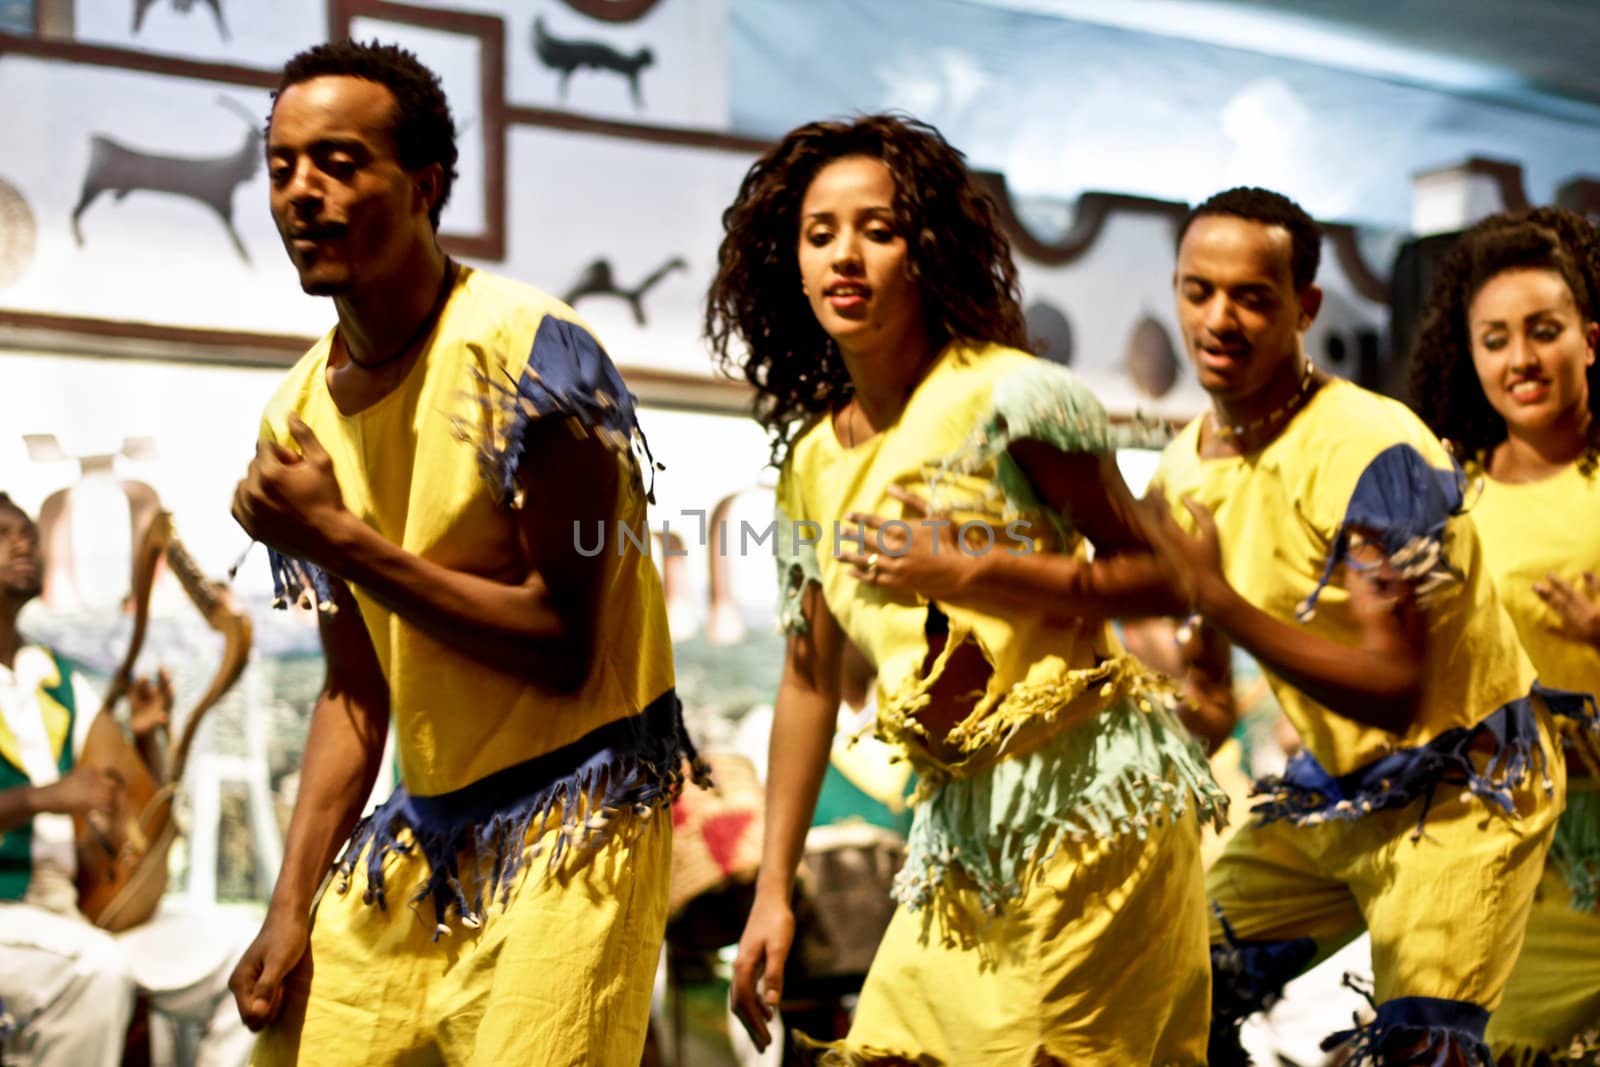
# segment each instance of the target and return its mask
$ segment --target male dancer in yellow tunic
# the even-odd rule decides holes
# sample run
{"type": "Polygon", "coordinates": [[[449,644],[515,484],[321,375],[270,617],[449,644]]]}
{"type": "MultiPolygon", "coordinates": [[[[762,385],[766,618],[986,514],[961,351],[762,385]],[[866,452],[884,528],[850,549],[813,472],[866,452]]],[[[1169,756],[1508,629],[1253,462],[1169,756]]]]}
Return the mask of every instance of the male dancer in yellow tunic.
{"type": "Polygon", "coordinates": [[[1314,371],[1300,342],[1321,301],[1314,280],[1321,235],[1303,210],[1274,192],[1238,188],[1217,195],[1191,212],[1181,235],[1175,279],[1179,318],[1196,373],[1213,405],[1167,448],[1157,479],[1190,535],[1163,518],[1146,530],[1199,614],[1258,657],[1305,746],[1238,834],[1208,873],[1207,890],[1215,906],[1212,1067],[1241,1061],[1234,1027],[1287,980],[1367,928],[1371,932],[1377,1016],[1372,1024],[1329,1040],[1349,1040],[1353,1063],[1488,1064],[1483,1032],[1515,960],[1562,800],[1565,769],[1553,740],[1550,711],[1582,713],[1580,698],[1540,688],[1484,568],[1475,529],[1461,514],[1462,475],[1438,441],[1405,406],[1314,371]]]}
{"type": "Polygon", "coordinates": [[[274,101],[267,146],[273,215],[306,292],[334,297],[339,322],[292,370],[267,408],[257,455],[234,500],[237,521],[270,547],[281,594],[320,606],[328,680],[314,712],[284,863],[261,934],[232,979],[242,1016],[263,1033],[256,1062],[637,1065],[666,912],[671,821],[658,814],[677,791],[688,746],[676,698],[662,591],[643,536],[646,500],[632,400],[608,358],[570,309],[539,292],[450,262],[435,239],[456,162],[453,125],[436,77],[400,48],[346,42],[314,48],[289,62],[274,101]],[[392,719],[402,785],[382,808],[356,827],[392,719]],[[341,845],[329,892],[316,895],[341,845]]]}

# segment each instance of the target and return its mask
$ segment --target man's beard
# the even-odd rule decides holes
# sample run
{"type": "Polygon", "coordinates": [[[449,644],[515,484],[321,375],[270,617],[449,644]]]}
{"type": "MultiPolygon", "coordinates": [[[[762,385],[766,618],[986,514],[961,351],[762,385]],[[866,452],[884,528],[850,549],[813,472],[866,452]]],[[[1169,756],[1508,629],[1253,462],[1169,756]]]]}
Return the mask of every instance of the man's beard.
{"type": "Polygon", "coordinates": [[[42,571],[39,576],[25,579],[12,579],[0,586],[5,598],[19,607],[41,595],[43,584],[42,571]]]}

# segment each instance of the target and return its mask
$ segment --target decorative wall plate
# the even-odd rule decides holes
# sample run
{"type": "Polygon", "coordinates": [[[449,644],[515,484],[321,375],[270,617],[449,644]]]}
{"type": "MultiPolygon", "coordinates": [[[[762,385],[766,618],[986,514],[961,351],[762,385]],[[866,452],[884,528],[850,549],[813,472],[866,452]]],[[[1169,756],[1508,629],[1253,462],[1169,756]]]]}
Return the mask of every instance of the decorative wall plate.
{"type": "Polygon", "coordinates": [[[0,176],[0,291],[14,284],[22,277],[33,258],[36,250],[37,226],[33,213],[21,192],[9,182],[0,176]]]}

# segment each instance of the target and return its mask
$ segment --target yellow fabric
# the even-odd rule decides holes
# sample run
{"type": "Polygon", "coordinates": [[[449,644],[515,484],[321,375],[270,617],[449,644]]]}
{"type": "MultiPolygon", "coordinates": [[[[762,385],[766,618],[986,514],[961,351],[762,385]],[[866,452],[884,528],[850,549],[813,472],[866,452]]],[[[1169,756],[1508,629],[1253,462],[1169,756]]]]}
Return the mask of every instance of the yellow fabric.
{"type": "Polygon", "coordinates": [[[1533,585],[1552,573],[1584,592],[1584,572],[1600,573],[1600,471],[1584,475],[1574,462],[1552,477],[1537,482],[1513,484],[1497,481],[1475,469],[1470,471],[1481,490],[1469,512],[1483,545],[1486,566],[1544,685],[1593,693],[1600,685],[1600,648],[1552,633],[1561,617],[1533,591],[1533,585]]]}
{"type": "MultiPolygon", "coordinates": [[[[42,719],[52,755],[58,766],[69,739],[68,735],[72,725],[72,713],[49,695],[46,691],[60,686],[62,679],[55,657],[45,652],[39,659],[47,667],[37,684],[37,708],[42,719]]],[[[25,775],[27,771],[20,745],[3,716],[0,716],[0,758],[25,775]]],[[[79,709],[80,713],[92,716],[99,709],[79,709]]]]}
{"type": "Polygon", "coordinates": [[[20,747],[14,735],[4,720],[0,718],[0,759],[19,770],[24,770],[20,747]]]}
{"type": "MultiPolygon", "coordinates": [[[[1583,573],[1600,571],[1600,476],[1582,473],[1575,462],[1553,476],[1538,482],[1513,484],[1496,481],[1477,468],[1470,471],[1482,488],[1471,514],[1483,542],[1486,563],[1543,685],[1592,693],[1600,689],[1600,649],[1554,632],[1561,619],[1531,588],[1552,572],[1588,596],[1583,573]]],[[[1565,1052],[1574,1042],[1595,1044],[1590,1053],[1600,1048],[1600,913],[1575,909],[1570,886],[1552,864],[1547,866],[1527,928],[1526,941],[1506,989],[1504,1002],[1490,1021],[1486,1037],[1497,1056],[1531,1057],[1541,1052],[1565,1052]]],[[[1560,724],[1576,760],[1569,759],[1570,789],[1596,789],[1592,776],[1596,769],[1596,743],[1576,722],[1562,720],[1560,724]]]]}
{"type": "MultiPolygon", "coordinates": [[[[1583,573],[1600,572],[1600,471],[1584,474],[1574,462],[1552,477],[1533,483],[1506,483],[1493,480],[1476,467],[1469,471],[1481,492],[1470,512],[1483,545],[1486,565],[1543,685],[1588,693],[1600,692],[1600,648],[1555,632],[1561,617],[1533,591],[1533,585],[1553,573],[1588,597],[1583,573]]],[[[1573,720],[1561,720],[1564,737],[1579,746],[1587,774],[1600,773],[1600,745],[1573,720]]]]}
{"type": "MultiPolygon", "coordinates": [[[[431,908],[408,908],[397,891],[386,911],[364,903],[364,857],[345,893],[329,887],[318,906],[308,953],[286,982],[282,1018],[262,1033],[252,1062],[257,1067],[432,1067],[500,1067],[525,1064],[543,1067],[637,1067],[642,1053],[654,978],[666,918],[671,844],[670,819],[660,813],[634,832],[620,833],[597,852],[550,874],[542,857],[528,857],[502,913],[499,904],[476,929],[455,917],[436,943],[431,908]]],[[[391,887],[409,886],[428,877],[424,861],[415,853],[390,852],[383,867],[391,887]]],[[[557,832],[550,828],[540,844],[547,855],[557,832]]]]}
{"type": "MultiPolygon", "coordinates": [[[[829,419],[820,419],[798,439],[779,480],[779,517],[817,525],[817,574],[828,609],[878,672],[878,736],[907,750],[920,775],[907,861],[895,888],[901,903],[872,964],[848,1039],[829,1055],[835,1063],[901,1058],[920,1064],[1094,1064],[1195,1064],[1203,1062],[1210,993],[1196,811],[1217,811],[1201,755],[1150,696],[1151,675],[1122,651],[1105,622],[1051,623],[1035,612],[998,616],[940,603],[950,625],[946,647],[926,671],[928,602],[860,583],[834,556],[860,533],[843,525],[849,511],[903,517],[890,486],[913,492],[958,525],[975,520],[995,530],[994,551],[1086,551],[1082,540],[1052,513],[1017,513],[1000,487],[997,460],[968,462],[1002,391],[1046,372],[1062,412],[1098,412],[1098,405],[1069,373],[1013,349],[955,342],[945,348],[892,427],[851,449],[840,443],[829,419]],[[917,715],[957,648],[974,641],[992,671],[977,705],[945,738],[957,754],[948,760],[932,753],[917,715]]],[[[1085,450],[1106,447],[1090,432],[1080,434],[1085,450]]]]}
{"type": "MultiPolygon", "coordinates": [[[[893,426],[851,449],[839,441],[830,420],[822,417],[797,441],[780,477],[776,501],[787,521],[814,523],[822,536],[816,552],[826,602],[848,637],[878,669],[879,732],[888,741],[906,746],[920,770],[959,774],[970,771],[964,763],[988,764],[1004,742],[1020,749],[1087,717],[1111,703],[1112,697],[1072,701],[1105,678],[1100,663],[1123,654],[1106,622],[1051,625],[1035,612],[1004,617],[941,604],[951,626],[946,649],[933,668],[925,673],[927,601],[862,584],[834,556],[836,547],[850,552],[860,544],[861,530],[844,522],[852,510],[901,520],[904,507],[886,491],[894,485],[948,511],[955,524],[979,520],[995,528],[995,551],[1067,549],[1083,552],[1081,538],[1066,546],[1056,544],[1047,515],[1008,515],[994,489],[994,470],[961,475],[940,469],[937,459],[958,453],[988,411],[996,383],[1038,362],[1027,353],[994,345],[971,346],[956,342],[945,347],[893,426]],[[972,712],[946,739],[962,753],[951,762],[934,758],[915,715],[955,648],[973,640],[994,669],[987,690],[972,712]],[[1029,529],[1005,527],[1012,521],[1032,523],[1029,529]]],[[[867,552],[875,547],[871,532],[866,533],[867,552]]]]}
{"type": "Polygon", "coordinates": [[[1524,946],[1505,990],[1505,998],[1490,1020],[1485,1038],[1496,1054],[1566,1051],[1575,1041],[1591,1044],[1590,1052],[1600,1052],[1600,914],[1573,908],[1570,888],[1557,870],[1547,864],[1529,917],[1524,946]]]}
{"type": "MultiPolygon", "coordinates": [[[[1211,771],[1219,786],[1228,794],[1230,812],[1241,813],[1249,812],[1254,784],[1244,765],[1244,749],[1238,740],[1230,737],[1223,742],[1208,760],[1211,771]]],[[[1203,866],[1209,870],[1221,855],[1227,843],[1245,820],[1239,815],[1222,827],[1203,826],[1201,855],[1203,866]]]]}
{"type": "MultiPolygon", "coordinates": [[[[1440,794],[1429,809],[1423,834],[1416,834],[1423,801],[1355,820],[1300,826],[1284,821],[1240,827],[1206,875],[1206,891],[1240,941],[1312,938],[1320,961],[1367,928],[1371,935],[1376,1001],[1415,996],[1463,1001],[1494,1011],[1515,962],[1564,791],[1563,765],[1557,760],[1551,770],[1557,804],[1546,799],[1543,781],[1528,780],[1516,792],[1517,816],[1508,818],[1467,792],[1440,794]]],[[[1220,920],[1212,916],[1211,943],[1226,942],[1220,920]]],[[[1552,740],[1545,717],[1539,726],[1547,752],[1552,740]]]]}
{"type": "MultiPolygon", "coordinates": [[[[1412,445],[1433,468],[1450,470],[1452,461],[1436,438],[1406,406],[1338,379],[1324,384],[1277,438],[1247,457],[1200,458],[1198,418],[1165,449],[1156,477],[1180,524],[1192,530],[1192,519],[1179,500],[1187,494],[1214,514],[1222,543],[1223,569],[1230,583],[1248,602],[1291,624],[1297,607],[1317,586],[1358,479],[1377,455],[1396,443],[1412,445]]],[[[1270,671],[1264,671],[1278,700],[1309,751],[1332,775],[1344,775],[1399,747],[1418,746],[1454,727],[1474,725],[1503,705],[1528,693],[1535,674],[1495,593],[1471,521],[1458,515],[1445,526],[1444,556],[1461,577],[1435,593],[1427,603],[1429,638],[1422,706],[1409,732],[1399,737],[1333,713],[1270,671]]],[[[1359,645],[1359,630],[1337,577],[1320,594],[1314,616],[1302,625],[1310,632],[1350,646],[1359,645]]]]}
{"type": "MultiPolygon", "coordinates": [[[[298,411],[331,456],[346,507],[380,534],[410,553],[452,569],[486,575],[502,574],[517,565],[517,514],[496,504],[479,464],[481,442],[505,442],[515,412],[502,409],[489,383],[514,386],[526,368],[536,333],[546,315],[581,324],[570,308],[531,287],[463,267],[425,355],[395,392],[353,416],[339,413],[324,381],[333,333],[321,339],[293,369],[270,403],[262,420],[262,437],[291,444],[286,415],[298,411]]],[[[661,581],[648,552],[623,542],[617,528],[604,530],[608,568],[602,602],[619,608],[601,613],[596,664],[588,682],[576,693],[551,692],[489,667],[429,637],[357,588],[353,590],[389,684],[401,778],[412,795],[428,796],[453,791],[498,770],[553,751],[616,719],[633,716],[673,685],[673,667],[661,581]]],[[[635,461],[623,449],[615,454],[621,473],[616,520],[636,532],[645,530],[646,499],[635,461]]],[[[585,547],[592,546],[595,531],[584,531],[585,547]]]]}
{"type": "Polygon", "coordinates": [[[1063,844],[1060,851],[1034,865],[1019,906],[994,919],[985,914],[976,891],[957,884],[928,912],[897,909],[875,957],[846,1040],[821,1052],[819,1064],[899,1064],[1001,1067],[1041,1067],[1052,1063],[1077,1067],[1187,1067],[1205,1063],[1210,996],[1205,903],[1200,892],[1199,830],[1192,810],[1179,821],[1154,829],[1144,842],[1130,836],[1063,844]]]}

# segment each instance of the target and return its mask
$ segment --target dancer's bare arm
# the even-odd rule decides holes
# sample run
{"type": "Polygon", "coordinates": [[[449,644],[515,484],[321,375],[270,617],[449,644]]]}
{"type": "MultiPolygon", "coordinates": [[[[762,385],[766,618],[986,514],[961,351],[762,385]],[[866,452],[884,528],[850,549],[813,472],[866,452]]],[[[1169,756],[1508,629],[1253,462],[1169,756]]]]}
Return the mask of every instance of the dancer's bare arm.
{"type": "Polygon", "coordinates": [[[814,582],[805,589],[803,604],[810,634],[789,637],[784,670],[775,706],[769,758],[763,853],[753,907],[739,944],[730,995],[734,1011],[760,1049],[772,1040],[767,1024],[781,996],[783,972],[795,931],[790,901],[795,877],[829,757],[840,701],[840,671],[843,635],[814,582]]]}
{"type": "Polygon", "coordinates": [[[850,516],[880,535],[885,550],[877,553],[876,566],[869,568],[870,550],[839,553],[840,560],[856,565],[857,577],[871,584],[918,593],[930,599],[998,612],[1041,612],[1052,622],[1063,624],[1083,620],[1182,613],[1183,604],[1150,551],[1132,514],[1136,504],[1111,455],[1063,452],[1044,443],[1024,439],[1012,445],[1010,452],[1028,475],[1040,497],[1086,536],[1097,552],[1093,562],[1057,553],[1020,551],[1004,534],[997,535],[994,545],[978,552],[963,548],[951,523],[928,513],[927,503],[912,495],[890,490],[903,503],[908,530],[876,516],[850,516]]]}
{"type": "Polygon", "coordinates": [[[543,419],[529,426],[520,480],[525,502],[517,514],[519,561],[515,572],[487,576],[448,568],[412,554],[389,541],[345,508],[329,457],[308,427],[293,415],[289,426],[300,451],[264,441],[235,495],[234,516],[253,537],[355,585],[440,642],[487,665],[558,690],[576,689],[589,674],[606,560],[618,550],[618,460],[595,435],[576,436],[560,418],[543,419]],[[579,552],[579,530],[587,547],[603,529],[605,552],[579,552]]]}
{"type": "Polygon", "coordinates": [[[1350,554],[1359,567],[1345,566],[1340,583],[1350,594],[1354,618],[1360,628],[1358,645],[1340,643],[1274,617],[1244,599],[1228,583],[1221,570],[1221,549],[1214,521],[1204,508],[1186,499],[1198,532],[1192,536],[1177,527],[1165,505],[1155,502],[1142,512],[1148,536],[1168,565],[1171,582],[1183,588],[1193,608],[1276,673],[1326,708],[1355,721],[1398,734],[1408,731],[1420,702],[1425,672],[1427,618],[1409,583],[1381,560],[1372,537],[1350,554]]]}
{"type": "Polygon", "coordinates": [[[230,982],[242,1019],[253,1030],[275,1019],[281,1009],[282,981],[303,955],[308,939],[311,901],[342,844],[349,838],[378,774],[389,721],[389,691],[360,612],[344,583],[334,582],[336,613],[320,615],[326,670],[325,685],[314,708],[282,867],[279,871],[262,931],[238,963],[230,982]]]}

